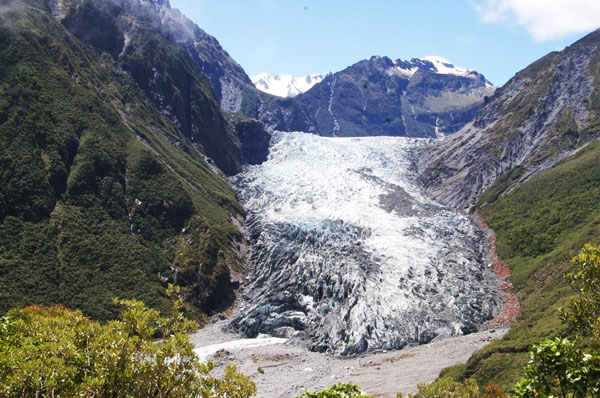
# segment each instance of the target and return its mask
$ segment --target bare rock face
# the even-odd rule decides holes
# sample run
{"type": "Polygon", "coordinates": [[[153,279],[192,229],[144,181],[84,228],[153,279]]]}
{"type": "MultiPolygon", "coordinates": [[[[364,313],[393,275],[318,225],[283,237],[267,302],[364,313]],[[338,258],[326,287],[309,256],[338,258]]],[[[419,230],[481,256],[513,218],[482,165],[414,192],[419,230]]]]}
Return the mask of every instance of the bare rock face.
{"type": "Polygon", "coordinates": [[[472,332],[498,312],[500,303],[493,277],[488,270],[486,242],[482,232],[468,216],[445,207],[423,195],[418,186],[413,168],[414,153],[425,142],[400,137],[329,138],[303,133],[278,133],[274,134],[268,160],[259,166],[250,166],[233,179],[238,195],[248,214],[247,224],[253,249],[249,257],[250,279],[244,291],[245,311],[231,324],[249,336],[265,333],[280,336],[303,335],[312,350],[347,355],[376,350],[400,348],[409,343],[425,343],[438,336],[457,335],[472,332]]]}
{"type": "Polygon", "coordinates": [[[490,200],[551,167],[600,136],[600,106],[599,95],[600,80],[599,61],[600,31],[596,31],[562,51],[550,53],[520,72],[490,98],[487,104],[479,110],[474,119],[456,134],[440,140],[423,152],[419,166],[423,182],[431,196],[445,204],[470,208],[481,198],[483,193],[496,182],[489,194],[490,200]]]}
{"type": "MultiPolygon", "coordinates": [[[[135,68],[127,69],[136,76],[149,74],[139,70],[143,65],[135,65],[135,57],[140,50],[140,42],[157,41],[149,32],[156,33],[182,53],[156,54],[152,71],[159,81],[163,77],[180,77],[183,69],[193,69],[207,77],[202,83],[219,104],[222,110],[260,120],[268,130],[305,131],[327,136],[337,135],[356,136],[389,135],[397,136],[434,137],[455,132],[467,123],[495,88],[480,73],[455,66],[440,57],[428,57],[408,61],[377,57],[361,61],[340,72],[330,75],[307,92],[292,98],[279,98],[258,90],[239,64],[235,62],[216,40],[164,0],[106,0],[94,2],[90,0],[48,0],[53,12],[75,35],[101,52],[107,52],[126,66],[133,63],[135,68]],[[160,67],[162,59],[167,59],[171,70],[167,71],[160,67]],[[184,55],[186,63],[172,61],[184,55]],[[81,11],[73,14],[73,8],[81,11]]],[[[190,116],[176,113],[188,108],[179,103],[187,101],[176,98],[179,93],[187,94],[184,86],[179,85],[173,92],[157,90],[157,103],[192,135],[198,130],[202,130],[202,125],[194,122],[190,116]]],[[[237,167],[233,159],[228,159],[219,166],[229,173],[237,167]]],[[[221,121],[207,130],[223,130],[221,121]]],[[[211,148],[214,157],[224,148],[211,148]]],[[[214,140],[203,140],[203,146],[211,146],[214,140]]],[[[191,101],[192,105],[203,101],[198,99],[191,101]]],[[[142,85],[151,83],[146,78],[142,85]]],[[[151,46],[145,52],[155,49],[151,46]]]]}
{"type": "Polygon", "coordinates": [[[363,60],[341,71],[328,76],[305,93],[299,95],[293,99],[265,98],[260,109],[260,120],[269,128],[285,131],[306,131],[325,136],[365,136],[382,135],[424,137],[434,137],[456,132],[472,118],[475,112],[484,102],[484,97],[493,94],[495,87],[480,74],[465,68],[456,67],[448,61],[439,57],[428,57],[407,61],[399,59],[395,60],[385,57],[373,57],[368,60],[363,60]]]}
{"type": "Polygon", "coordinates": [[[268,150],[270,139],[270,134],[266,131],[258,120],[246,117],[236,113],[227,115],[227,121],[238,138],[241,151],[242,160],[244,164],[260,164],[266,160],[269,152],[268,150]]]}

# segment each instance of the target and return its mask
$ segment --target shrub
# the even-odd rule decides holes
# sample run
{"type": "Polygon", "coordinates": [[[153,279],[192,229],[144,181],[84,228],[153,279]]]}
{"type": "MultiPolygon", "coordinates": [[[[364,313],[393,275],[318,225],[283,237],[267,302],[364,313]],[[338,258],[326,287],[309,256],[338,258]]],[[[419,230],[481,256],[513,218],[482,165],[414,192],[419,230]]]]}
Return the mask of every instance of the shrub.
{"type": "MultiPolygon", "coordinates": [[[[197,327],[195,323],[184,318],[180,310],[184,301],[180,298],[174,301],[173,313],[168,317],[164,317],[156,310],[147,308],[142,302],[134,300],[115,300],[115,303],[123,307],[122,318],[102,325],[83,316],[80,310],[74,311],[61,306],[46,307],[32,306],[9,311],[0,322],[0,396],[8,398],[15,397],[87,397],[91,398],[118,397],[220,397],[243,398],[253,396],[257,392],[254,383],[231,366],[227,367],[222,378],[213,378],[210,374],[214,366],[211,362],[201,363],[195,353],[186,333],[197,327]]],[[[170,287],[169,294],[177,293],[177,289],[170,287]]]]}
{"type": "Polygon", "coordinates": [[[570,397],[581,398],[598,396],[600,389],[600,295],[598,288],[600,281],[600,247],[586,244],[577,256],[572,259],[573,271],[566,274],[566,278],[576,293],[569,306],[568,311],[561,311],[561,319],[578,332],[575,340],[557,337],[545,340],[531,348],[531,359],[525,370],[525,376],[515,387],[517,397],[528,398],[561,397],[565,398],[570,397]],[[582,344],[584,337],[590,337],[588,343],[593,348],[587,348],[582,344]]]}
{"type": "MultiPolygon", "coordinates": [[[[408,398],[477,398],[480,396],[478,387],[474,380],[469,379],[464,382],[457,382],[449,378],[441,378],[430,384],[420,383],[418,386],[418,392],[415,394],[410,394],[408,398]]],[[[403,394],[397,394],[397,398],[401,398],[403,394]]]]}
{"type": "Polygon", "coordinates": [[[568,339],[557,338],[545,340],[531,348],[531,361],[525,369],[525,377],[515,385],[516,396],[526,398],[563,397],[563,398],[572,397],[580,398],[597,396],[600,389],[600,356],[598,352],[585,353],[573,342],[568,339]]]}
{"type": "Polygon", "coordinates": [[[351,383],[339,383],[327,389],[320,392],[306,392],[298,398],[351,398],[358,397],[371,398],[367,395],[356,385],[351,383]]]}

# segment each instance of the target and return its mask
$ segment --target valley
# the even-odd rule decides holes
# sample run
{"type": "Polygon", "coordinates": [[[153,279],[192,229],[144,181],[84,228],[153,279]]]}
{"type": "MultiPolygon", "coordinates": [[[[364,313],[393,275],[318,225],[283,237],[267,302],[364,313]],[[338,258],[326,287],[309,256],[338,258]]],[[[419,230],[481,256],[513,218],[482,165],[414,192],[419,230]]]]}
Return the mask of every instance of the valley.
{"type": "MultiPolygon", "coordinates": [[[[239,397],[290,397],[351,381],[376,397],[415,392],[419,382],[476,383],[481,395],[490,382],[516,396],[533,345],[553,337],[587,343],[590,332],[566,323],[559,313],[581,289],[573,290],[565,276],[576,264],[568,261],[587,243],[600,243],[600,29],[532,63],[498,88],[479,72],[437,56],[405,59],[374,55],[335,72],[298,78],[284,74],[250,76],[215,39],[165,0],[0,0],[0,396],[80,396],[83,389],[103,388],[89,397],[121,396],[142,397],[232,396],[228,390],[241,388],[239,397]],[[197,360],[214,360],[217,380],[209,377],[211,368],[197,360]]],[[[582,358],[596,358],[600,370],[600,353],[580,344],[582,358]]]]}
{"type": "Polygon", "coordinates": [[[444,206],[427,197],[420,185],[415,167],[418,154],[432,144],[431,140],[396,137],[330,138],[299,132],[273,132],[268,160],[259,165],[248,166],[231,180],[247,213],[247,231],[252,247],[248,257],[249,271],[231,315],[215,321],[193,335],[191,339],[200,358],[213,360],[219,372],[232,362],[257,383],[260,397],[296,396],[307,390],[318,390],[339,382],[354,382],[375,396],[392,396],[397,392],[414,393],[418,383],[431,383],[443,368],[465,362],[474,352],[507,333],[507,326],[490,327],[490,321],[501,312],[503,292],[497,289],[497,278],[492,272],[491,248],[482,227],[468,215],[444,206]]]}

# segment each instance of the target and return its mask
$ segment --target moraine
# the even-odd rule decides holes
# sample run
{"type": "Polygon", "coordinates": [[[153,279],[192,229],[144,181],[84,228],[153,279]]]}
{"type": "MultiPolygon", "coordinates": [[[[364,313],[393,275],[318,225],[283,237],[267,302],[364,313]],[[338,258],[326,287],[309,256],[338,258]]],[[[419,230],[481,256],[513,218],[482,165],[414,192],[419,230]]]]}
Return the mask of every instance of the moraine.
{"type": "Polygon", "coordinates": [[[488,270],[488,247],[483,233],[468,215],[443,206],[423,193],[413,166],[417,150],[429,141],[399,137],[328,138],[300,132],[290,133],[275,132],[273,136],[268,160],[261,165],[249,166],[232,180],[247,214],[247,225],[252,247],[248,260],[250,275],[244,290],[245,308],[232,324],[247,335],[302,336],[312,350],[344,355],[387,349],[397,349],[411,343],[425,343],[438,336],[459,335],[475,331],[500,311],[500,301],[494,277],[488,270]]]}

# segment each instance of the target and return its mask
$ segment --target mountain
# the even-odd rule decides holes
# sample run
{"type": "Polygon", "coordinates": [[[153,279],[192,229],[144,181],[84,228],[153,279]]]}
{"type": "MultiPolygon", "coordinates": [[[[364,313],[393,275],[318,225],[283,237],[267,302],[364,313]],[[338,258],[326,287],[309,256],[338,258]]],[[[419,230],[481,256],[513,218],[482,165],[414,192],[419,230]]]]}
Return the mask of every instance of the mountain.
{"type": "MultiPolygon", "coordinates": [[[[228,92],[224,87],[234,78],[243,80],[246,76],[242,69],[224,52],[215,39],[205,33],[176,10],[171,8],[167,0],[108,0],[97,2],[86,0],[66,2],[62,0],[49,0],[53,9],[61,9],[62,13],[58,17],[66,28],[83,42],[95,48],[99,53],[108,52],[118,63],[120,68],[130,73],[139,85],[164,115],[172,120],[188,139],[202,146],[206,155],[212,158],[219,168],[229,175],[239,171],[242,161],[239,146],[248,142],[232,140],[224,131],[229,129],[217,108],[229,100],[221,94],[228,92]],[[205,74],[206,70],[217,71],[230,77],[210,75],[205,74]]],[[[242,101],[241,97],[236,94],[232,101],[242,101]]]]}
{"type": "Polygon", "coordinates": [[[297,77],[287,74],[277,74],[274,76],[265,73],[250,77],[256,88],[266,93],[280,97],[294,97],[301,93],[306,92],[316,84],[322,81],[328,74],[312,74],[305,76],[297,77]]]}
{"type": "MultiPolygon", "coordinates": [[[[185,80],[176,78],[181,70],[192,70],[210,80],[206,86],[225,112],[238,113],[250,118],[259,119],[268,130],[305,131],[326,135],[341,134],[356,136],[369,135],[406,135],[428,137],[455,132],[466,123],[494,88],[485,78],[476,72],[455,66],[441,57],[428,57],[406,61],[375,57],[368,61],[362,61],[341,72],[327,76],[307,92],[293,98],[282,98],[263,92],[256,88],[248,76],[220,45],[216,39],[205,32],[176,9],[171,8],[168,0],[105,0],[100,2],[61,0],[48,0],[51,12],[82,41],[118,59],[121,67],[132,73],[136,79],[147,78],[146,82],[137,81],[148,92],[167,88],[165,93],[149,93],[162,112],[180,112],[170,115],[188,131],[188,136],[201,126],[183,111],[191,106],[177,106],[186,95],[185,80]],[[158,81],[154,83],[149,77],[157,66],[146,62],[143,53],[136,54],[127,48],[136,37],[147,37],[146,31],[152,31],[170,44],[170,49],[185,58],[185,62],[162,62],[162,69],[156,69],[158,81]]],[[[239,169],[239,153],[227,160],[221,159],[220,168],[231,174],[239,169]]],[[[229,143],[217,147],[215,141],[203,143],[212,158],[218,159],[229,143]]],[[[154,62],[174,56],[172,54],[153,54],[154,62]]],[[[152,44],[145,50],[153,51],[152,44]]]]}
{"type": "Polygon", "coordinates": [[[518,73],[492,96],[469,123],[459,132],[438,142],[422,159],[423,181],[431,194],[446,203],[458,206],[471,207],[481,198],[483,193],[495,182],[494,189],[487,192],[488,198],[498,196],[558,163],[600,136],[600,121],[598,114],[599,57],[598,52],[598,40],[600,32],[596,31],[563,50],[549,54],[518,73]]]}
{"type": "Polygon", "coordinates": [[[461,380],[473,377],[483,386],[493,381],[510,390],[523,373],[523,368],[530,359],[529,347],[543,339],[554,336],[568,336],[572,332],[560,321],[557,309],[566,306],[573,293],[563,276],[571,270],[570,261],[585,243],[600,243],[600,181],[599,176],[600,138],[600,30],[596,30],[562,51],[550,53],[518,73],[492,96],[468,125],[454,135],[435,142],[420,155],[421,179],[430,195],[453,207],[462,207],[478,214],[495,231],[497,254],[512,269],[511,282],[523,308],[522,319],[512,325],[507,335],[474,354],[466,364],[448,369],[445,374],[461,380]]]}
{"type": "Polygon", "coordinates": [[[2,0],[0,19],[0,287],[0,313],[14,306],[58,303],[81,310],[96,319],[112,319],[119,310],[110,303],[113,297],[138,298],[159,309],[170,308],[163,291],[167,283],[182,285],[188,311],[197,317],[226,307],[233,301],[236,287],[234,275],[243,271],[243,237],[237,226],[243,221],[244,211],[222,174],[238,172],[244,162],[262,162],[266,157],[268,135],[256,120],[222,113],[211,81],[192,58],[191,50],[175,45],[179,26],[165,15],[169,2],[133,0],[114,1],[2,0]]]}
{"type": "MultiPolygon", "coordinates": [[[[256,89],[250,79],[240,65],[232,59],[215,38],[206,33],[178,10],[171,7],[168,0],[104,0],[99,3],[113,4],[108,12],[113,15],[106,19],[115,21],[120,36],[113,40],[126,48],[135,34],[139,34],[140,29],[149,29],[158,34],[185,55],[189,63],[200,71],[210,80],[212,95],[220,104],[223,110],[227,112],[241,113],[248,117],[257,118],[263,92],[256,89]],[[125,11],[126,16],[119,10],[125,11]],[[133,22],[130,17],[134,18],[133,22]]],[[[61,18],[66,16],[66,10],[70,10],[71,0],[49,0],[54,11],[59,13],[61,18]]],[[[78,28],[76,35],[88,42],[87,24],[82,23],[78,28]]],[[[98,32],[100,36],[108,34],[104,32],[98,32]]]]}
{"type": "Polygon", "coordinates": [[[484,102],[484,98],[494,92],[494,86],[477,72],[455,66],[441,57],[427,57],[409,61],[395,60],[385,57],[374,57],[357,63],[340,72],[332,74],[306,92],[292,99],[264,98],[259,118],[270,129],[285,131],[305,131],[327,136],[348,136],[389,135],[421,137],[434,137],[455,132],[465,125],[484,102]]]}

